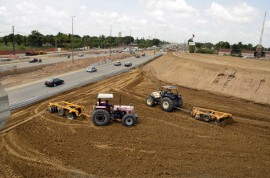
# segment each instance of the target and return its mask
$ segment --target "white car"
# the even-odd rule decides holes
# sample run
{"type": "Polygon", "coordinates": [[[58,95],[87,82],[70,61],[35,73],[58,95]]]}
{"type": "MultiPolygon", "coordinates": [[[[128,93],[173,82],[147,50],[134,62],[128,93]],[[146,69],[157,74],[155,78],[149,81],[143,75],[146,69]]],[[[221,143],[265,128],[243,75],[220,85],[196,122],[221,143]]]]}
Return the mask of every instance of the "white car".
{"type": "Polygon", "coordinates": [[[115,63],[114,61],[114,66],[121,66],[121,62],[120,61],[116,61],[115,63]]]}
{"type": "Polygon", "coordinates": [[[83,57],[85,55],[81,54],[78,54],[78,57],[83,57]]]}
{"type": "Polygon", "coordinates": [[[86,71],[89,72],[96,72],[97,70],[95,66],[89,66],[86,71]]]}

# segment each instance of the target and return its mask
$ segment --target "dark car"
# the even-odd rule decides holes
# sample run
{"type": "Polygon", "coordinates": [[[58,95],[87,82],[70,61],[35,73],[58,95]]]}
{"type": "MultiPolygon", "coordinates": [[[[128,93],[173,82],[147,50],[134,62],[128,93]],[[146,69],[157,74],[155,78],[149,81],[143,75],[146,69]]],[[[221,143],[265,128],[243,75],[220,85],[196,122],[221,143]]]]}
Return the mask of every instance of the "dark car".
{"type": "Polygon", "coordinates": [[[46,86],[53,86],[54,87],[58,85],[64,84],[64,80],[57,78],[49,78],[45,83],[46,86]]]}
{"type": "Polygon", "coordinates": [[[126,64],[125,62],[125,67],[129,67],[133,65],[132,64],[131,62],[127,62],[126,64]]]}
{"type": "Polygon", "coordinates": [[[30,63],[42,62],[42,60],[40,59],[34,58],[28,61],[30,63]]]}
{"type": "Polygon", "coordinates": [[[121,66],[121,62],[120,61],[116,61],[115,63],[114,61],[114,66],[121,66]]]}

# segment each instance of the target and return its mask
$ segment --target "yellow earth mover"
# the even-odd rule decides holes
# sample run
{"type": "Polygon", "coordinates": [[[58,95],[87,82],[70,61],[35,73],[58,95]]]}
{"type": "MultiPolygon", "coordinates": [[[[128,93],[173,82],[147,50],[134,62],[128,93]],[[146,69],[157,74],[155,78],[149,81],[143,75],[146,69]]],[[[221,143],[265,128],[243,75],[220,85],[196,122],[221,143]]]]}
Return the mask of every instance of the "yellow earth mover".
{"type": "Polygon", "coordinates": [[[85,108],[82,106],[81,106],[71,103],[63,101],[61,102],[49,102],[48,106],[48,110],[50,113],[54,113],[59,112],[57,113],[61,116],[65,116],[66,115],[69,120],[72,120],[76,118],[77,117],[81,116],[83,113],[85,108]]]}
{"type": "Polygon", "coordinates": [[[232,114],[222,112],[209,109],[201,108],[197,107],[193,107],[191,111],[191,116],[195,118],[197,120],[201,120],[207,122],[214,121],[217,125],[222,126],[224,126],[228,124],[234,123],[234,120],[232,118],[232,114]]]}

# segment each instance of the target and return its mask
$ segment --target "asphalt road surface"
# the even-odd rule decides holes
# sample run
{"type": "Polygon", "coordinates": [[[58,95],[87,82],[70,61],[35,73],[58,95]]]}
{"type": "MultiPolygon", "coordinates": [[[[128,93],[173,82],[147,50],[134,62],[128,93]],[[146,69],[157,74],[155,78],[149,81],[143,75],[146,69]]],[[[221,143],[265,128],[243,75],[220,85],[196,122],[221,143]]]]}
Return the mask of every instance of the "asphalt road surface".
{"type": "MultiPolygon", "coordinates": [[[[70,58],[64,57],[58,57],[51,59],[41,60],[43,61],[40,63],[34,63],[24,62],[16,63],[6,64],[0,65],[0,71],[4,71],[9,69],[10,68],[14,67],[19,68],[34,67],[32,66],[44,65],[56,63],[67,61],[71,61],[72,59],[71,55],[70,58]]],[[[78,55],[74,55],[74,60],[90,58],[100,56],[106,56],[109,54],[107,53],[102,53],[98,54],[85,54],[84,56],[80,57],[78,55]]],[[[35,58],[40,59],[40,58],[42,59],[42,57],[36,56],[38,57],[33,56],[31,59],[35,58]]]]}
{"type": "Polygon", "coordinates": [[[127,68],[123,65],[128,61],[133,64],[130,68],[138,66],[141,64],[150,60],[155,56],[159,55],[161,53],[156,53],[156,55],[147,55],[146,57],[136,58],[130,58],[122,60],[122,65],[120,66],[114,66],[113,63],[109,63],[101,65],[96,67],[97,68],[97,72],[90,73],[86,72],[86,69],[81,70],[74,72],[69,73],[60,75],[58,76],[54,76],[62,79],[66,82],[62,85],[61,85],[54,87],[46,87],[44,83],[46,82],[43,80],[41,80],[21,85],[9,88],[6,88],[6,92],[8,93],[9,101],[10,105],[19,103],[29,99],[41,96],[46,94],[55,92],[58,90],[64,89],[75,85],[79,85],[81,83],[91,83],[91,79],[99,78],[100,77],[104,77],[120,71],[127,68]]]}

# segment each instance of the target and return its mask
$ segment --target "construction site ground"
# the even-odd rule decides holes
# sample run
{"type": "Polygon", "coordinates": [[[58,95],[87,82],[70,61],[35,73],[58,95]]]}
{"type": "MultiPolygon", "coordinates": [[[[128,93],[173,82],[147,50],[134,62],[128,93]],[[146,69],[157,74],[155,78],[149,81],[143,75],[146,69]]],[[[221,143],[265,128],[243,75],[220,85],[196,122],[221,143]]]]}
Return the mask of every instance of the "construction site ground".
{"type": "MultiPolygon", "coordinates": [[[[202,62],[196,60],[206,61],[210,65],[203,65],[203,69],[211,77],[216,69],[222,68],[218,62],[225,63],[231,66],[243,59],[211,55],[169,53],[140,68],[131,71],[81,88],[75,89],[20,110],[13,111],[5,128],[1,131],[0,148],[0,177],[159,177],[268,177],[270,173],[270,106],[264,100],[254,102],[250,100],[217,91],[212,91],[213,86],[208,89],[202,89],[183,84],[178,88],[182,95],[184,103],[184,109],[189,109],[193,106],[208,108],[231,113],[236,123],[223,127],[219,127],[212,123],[207,123],[193,119],[188,113],[177,111],[169,113],[162,111],[160,107],[146,107],[145,98],[153,91],[157,90],[160,85],[177,84],[188,76],[181,72],[181,66],[190,66],[194,75],[200,76],[197,72],[201,73],[202,62]],[[89,118],[98,93],[109,92],[114,93],[113,104],[119,104],[120,95],[122,104],[132,103],[139,118],[139,123],[134,127],[125,127],[119,122],[113,122],[105,127],[95,127],[89,118]],[[63,100],[75,103],[86,107],[86,116],[75,120],[68,120],[55,114],[51,114],[47,111],[48,101],[62,101],[63,100]],[[178,72],[173,71],[175,67],[179,68],[178,72]],[[173,74],[179,78],[172,79],[173,74]],[[178,64],[174,60],[179,60],[178,64]]],[[[269,65],[266,61],[257,61],[247,61],[251,65],[245,68],[247,73],[249,69],[255,73],[261,73],[261,62],[265,65],[269,65]]],[[[266,75],[263,84],[269,84],[269,75],[266,75]]],[[[224,83],[218,81],[217,86],[221,87],[224,83]]],[[[241,80],[236,74],[235,78],[241,80]]],[[[233,81],[230,85],[238,83],[233,81]]],[[[235,92],[239,91],[234,87],[235,92]]],[[[210,79],[205,79],[211,83],[210,79]]]]}

